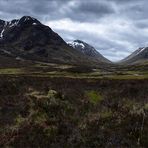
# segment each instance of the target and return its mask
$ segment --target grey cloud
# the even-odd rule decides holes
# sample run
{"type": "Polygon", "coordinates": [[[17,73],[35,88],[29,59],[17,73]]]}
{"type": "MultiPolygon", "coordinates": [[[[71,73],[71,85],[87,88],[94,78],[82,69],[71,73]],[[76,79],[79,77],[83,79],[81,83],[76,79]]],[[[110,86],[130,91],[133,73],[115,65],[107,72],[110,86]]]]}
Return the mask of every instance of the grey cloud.
{"type": "Polygon", "coordinates": [[[132,3],[130,2],[135,3],[140,1],[142,0],[106,0],[109,2],[115,2],[121,4],[132,3]]]}
{"type": "Polygon", "coordinates": [[[80,12],[86,14],[84,13],[88,13],[98,15],[114,13],[114,9],[107,3],[97,2],[90,2],[84,1],[83,3],[82,1],[76,9],[77,10],[80,12]]]}
{"type": "Polygon", "coordinates": [[[148,20],[139,20],[141,21],[136,21],[135,24],[136,27],[142,29],[148,28],[148,20]]]}
{"type": "Polygon", "coordinates": [[[81,39],[86,42],[93,46],[102,54],[106,57],[110,59],[111,60],[116,60],[114,61],[120,60],[127,56],[133,51],[138,47],[136,47],[132,49],[128,49],[130,48],[125,45],[122,45],[112,41],[101,38],[103,37],[94,36],[93,34],[86,32],[85,33],[80,31],[76,32],[72,32],[63,30],[54,30],[59,33],[60,36],[61,34],[66,41],[78,39],[81,39]]]}
{"type": "Polygon", "coordinates": [[[78,21],[83,21],[83,22],[87,21],[91,21],[91,22],[99,20],[101,18],[106,15],[109,15],[115,12],[111,5],[107,4],[109,3],[94,1],[90,2],[86,1],[81,1],[83,2],[79,1],[81,2],[76,3],[76,6],[71,8],[67,14],[66,16],[67,16],[72,19],[78,21]]]}
{"type": "Polygon", "coordinates": [[[13,18],[11,16],[14,15],[19,17],[21,15],[30,15],[37,16],[43,20],[46,18],[52,19],[53,20],[65,18],[69,18],[76,21],[81,21],[85,22],[90,21],[95,21],[99,19],[105,15],[114,13],[114,9],[109,4],[102,1],[99,1],[95,0],[91,2],[92,1],[84,1],[70,0],[72,1],[66,0],[41,0],[43,1],[37,0],[31,0],[33,1],[25,0],[17,1],[19,0],[13,0],[13,2],[9,0],[8,1],[4,0],[1,0],[0,2],[1,8],[0,12],[2,13],[0,16],[4,13],[10,14],[10,19],[11,18],[13,18]],[[71,5],[69,4],[73,2],[75,4],[71,5]]]}

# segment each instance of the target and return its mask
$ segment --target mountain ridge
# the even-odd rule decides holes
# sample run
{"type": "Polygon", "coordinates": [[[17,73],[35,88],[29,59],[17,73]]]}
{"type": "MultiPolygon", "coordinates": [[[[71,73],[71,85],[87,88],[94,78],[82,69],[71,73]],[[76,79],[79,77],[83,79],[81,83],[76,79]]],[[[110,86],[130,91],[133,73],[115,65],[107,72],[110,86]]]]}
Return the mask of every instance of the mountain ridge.
{"type": "Polygon", "coordinates": [[[136,50],[131,54],[127,57],[120,61],[120,63],[125,64],[133,64],[142,63],[146,61],[148,61],[148,47],[142,47],[136,50]]]}
{"type": "Polygon", "coordinates": [[[94,47],[87,43],[81,40],[77,40],[79,39],[72,41],[68,41],[67,44],[77,50],[83,53],[83,54],[88,56],[97,60],[99,60],[106,63],[110,63],[112,62],[107,59],[94,48],[94,47]]]}
{"type": "Polygon", "coordinates": [[[69,46],[67,44],[61,37],[48,26],[45,25],[36,19],[29,16],[23,16],[23,17],[19,19],[15,19],[10,21],[11,22],[7,21],[0,20],[0,51],[3,52],[9,56],[11,56],[15,55],[16,57],[20,57],[25,59],[41,61],[46,62],[56,62],[74,64],[80,63],[81,64],[99,64],[94,60],[84,55],[79,51],[75,50],[69,46]]]}
{"type": "MultiPolygon", "coordinates": [[[[43,24],[41,22],[34,18],[29,16],[24,16],[19,19],[16,19],[9,21],[0,20],[0,54],[7,56],[14,57],[17,59],[22,59],[35,60],[45,62],[59,62],[72,64],[75,63],[75,64],[79,63],[87,65],[91,64],[95,65],[112,63],[112,62],[99,53],[94,47],[85,42],[80,40],[76,40],[66,43],[57,33],[53,31],[50,27],[43,24]]],[[[119,62],[119,63],[126,64],[132,64],[147,61],[148,57],[148,47],[142,47],[135,51],[130,55],[124,59],[119,62]]]]}

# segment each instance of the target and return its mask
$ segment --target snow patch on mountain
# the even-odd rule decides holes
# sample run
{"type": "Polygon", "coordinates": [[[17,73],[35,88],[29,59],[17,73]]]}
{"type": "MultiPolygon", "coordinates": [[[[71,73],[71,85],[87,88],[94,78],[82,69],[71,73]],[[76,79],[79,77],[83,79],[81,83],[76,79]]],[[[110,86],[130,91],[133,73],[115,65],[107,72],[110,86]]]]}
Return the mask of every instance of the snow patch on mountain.
{"type": "Polygon", "coordinates": [[[0,38],[3,38],[5,30],[6,27],[8,22],[5,22],[4,26],[0,34],[0,38]]]}
{"type": "Polygon", "coordinates": [[[79,49],[81,52],[86,53],[92,56],[95,56],[99,54],[96,50],[95,48],[84,42],[79,40],[75,40],[73,41],[67,42],[68,45],[76,49],[79,49]]]}
{"type": "Polygon", "coordinates": [[[68,45],[79,51],[88,56],[101,61],[106,62],[111,62],[104,57],[92,46],[83,41],[79,40],[73,40],[75,41],[71,41],[67,42],[68,45]]]}
{"type": "Polygon", "coordinates": [[[33,23],[32,25],[37,25],[37,23],[33,23]]]}
{"type": "Polygon", "coordinates": [[[140,49],[139,53],[143,52],[146,48],[145,47],[141,49],[140,49]]]}
{"type": "Polygon", "coordinates": [[[67,42],[68,45],[74,47],[72,48],[80,47],[84,49],[85,47],[86,46],[82,43],[81,43],[74,41],[71,41],[67,42]]]}
{"type": "Polygon", "coordinates": [[[133,53],[133,56],[139,55],[141,53],[147,48],[145,47],[141,48],[140,48],[133,53]]]}
{"type": "Polygon", "coordinates": [[[3,38],[3,34],[5,30],[4,29],[1,31],[0,38],[3,38]]]}
{"type": "Polygon", "coordinates": [[[20,20],[15,20],[17,21],[11,21],[9,22],[9,26],[10,28],[18,25],[19,21],[20,20]]]}
{"type": "Polygon", "coordinates": [[[40,22],[34,18],[29,16],[25,16],[20,19],[16,19],[11,21],[3,21],[4,23],[2,27],[2,30],[0,30],[0,39],[3,39],[5,31],[8,29],[15,27],[20,27],[21,23],[29,21],[31,22],[33,26],[35,26],[39,24],[40,24],[40,22]]]}
{"type": "Polygon", "coordinates": [[[6,54],[11,55],[13,54],[9,51],[2,49],[0,49],[0,51],[1,51],[6,54]]]}
{"type": "Polygon", "coordinates": [[[24,18],[24,22],[30,20],[35,20],[35,18],[28,16],[24,16],[25,20],[24,18]]]}
{"type": "Polygon", "coordinates": [[[24,59],[18,56],[19,57],[14,58],[19,61],[24,61],[24,59]]]}

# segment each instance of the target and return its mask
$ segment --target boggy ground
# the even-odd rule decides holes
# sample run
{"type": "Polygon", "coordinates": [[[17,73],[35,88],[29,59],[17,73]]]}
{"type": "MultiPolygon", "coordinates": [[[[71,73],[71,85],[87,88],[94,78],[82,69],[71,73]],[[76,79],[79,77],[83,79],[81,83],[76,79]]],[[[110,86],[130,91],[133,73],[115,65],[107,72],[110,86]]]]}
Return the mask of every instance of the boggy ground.
{"type": "Polygon", "coordinates": [[[0,75],[0,147],[16,147],[27,148],[41,147],[62,148],[87,148],[110,147],[148,147],[148,79],[142,79],[122,80],[116,79],[102,79],[88,78],[88,79],[61,77],[57,78],[28,76],[0,75]]]}

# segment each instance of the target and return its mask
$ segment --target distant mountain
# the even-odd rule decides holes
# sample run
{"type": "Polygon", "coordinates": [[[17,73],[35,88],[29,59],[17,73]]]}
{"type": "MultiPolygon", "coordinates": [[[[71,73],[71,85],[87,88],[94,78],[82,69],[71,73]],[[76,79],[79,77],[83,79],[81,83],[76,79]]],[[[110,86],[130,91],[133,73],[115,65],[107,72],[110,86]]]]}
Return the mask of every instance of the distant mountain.
{"type": "Polygon", "coordinates": [[[0,54],[4,56],[15,57],[13,58],[20,59],[27,59],[35,61],[39,61],[50,62],[76,64],[74,63],[85,64],[94,64],[96,61],[86,56],[79,51],[75,50],[66,44],[66,42],[56,33],[49,27],[42,24],[41,22],[34,18],[29,16],[24,16],[21,18],[16,20],[16,19],[9,22],[7,21],[0,20],[0,54]]]}
{"type": "Polygon", "coordinates": [[[121,63],[125,63],[130,64],[139,63],[143,62],[148,61],[148,47],[143,47],[141,48],[140,48],[127,57],[121,61],[121,63]]]}
{"type": "Polygon", "coordinates": [[[71,41],[67,42],[68,45],[72,47],[78,51],[82,52],[83,54],[95,59],[102,62],[109,63],[110,63],[110,61],[104,57],[92,46],[83,41],[79,40],[73,40],[75,41],[71,41]]]}

